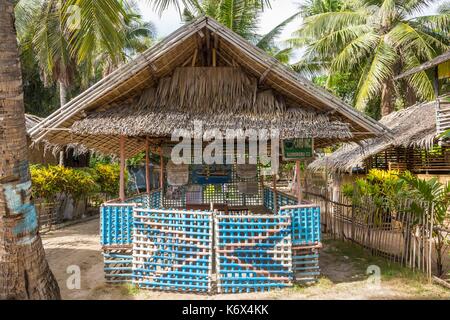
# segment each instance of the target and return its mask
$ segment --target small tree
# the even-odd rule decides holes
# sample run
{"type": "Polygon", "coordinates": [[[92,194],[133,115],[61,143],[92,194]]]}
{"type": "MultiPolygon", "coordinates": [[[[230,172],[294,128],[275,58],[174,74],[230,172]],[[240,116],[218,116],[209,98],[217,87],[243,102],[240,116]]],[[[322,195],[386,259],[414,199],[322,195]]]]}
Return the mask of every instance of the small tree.
{"type": "Polygon", "coordinates": [[[446,241],[444,234],[444,225],[446,218],[448,215],[448,209],[450,205],[450,183],[442,184],[435,178],[428,180],[421,179],[413,175],[402,175],[401,179],[406,182],[409,187],[408,196],[413,199],[411,208],[418,216],[422,217],[430,213],[433,220],[433,236],[436,240],[435,245],[436,253],[437,257],[436,262],[438,276],[443,275],[443,257],[446,241]]]}

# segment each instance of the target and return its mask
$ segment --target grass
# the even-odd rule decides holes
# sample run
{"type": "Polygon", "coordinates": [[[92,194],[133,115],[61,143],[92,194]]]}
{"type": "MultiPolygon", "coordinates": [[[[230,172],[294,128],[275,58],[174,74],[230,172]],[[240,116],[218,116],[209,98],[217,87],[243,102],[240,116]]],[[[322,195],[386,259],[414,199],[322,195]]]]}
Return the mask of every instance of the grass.
{"type": "Polygon", "coordinates": [[[399,278],[422,282],[427,280],[423,273],[415,272],[408,268],[402,266],[398,263],[389,261],[381,257],[373,256],[366,250],[361,247],[350,242],[346,242],[334,240],[324,240],[324,244],[328,245],[335,255],[345,257],[350,260],[354,267],[365,274],[368,266],[373,265],[377,266],[380,268],[382,280],[388,280],[396,278],[399,278]]]}
{"type": "Polygon", "coordinates": [[[132,284],[125,284],[122,286],[120,291],[122,295],[127,296],[135,296],[139,295],[140,291],[140,289],[136,286],[132,284]]]}

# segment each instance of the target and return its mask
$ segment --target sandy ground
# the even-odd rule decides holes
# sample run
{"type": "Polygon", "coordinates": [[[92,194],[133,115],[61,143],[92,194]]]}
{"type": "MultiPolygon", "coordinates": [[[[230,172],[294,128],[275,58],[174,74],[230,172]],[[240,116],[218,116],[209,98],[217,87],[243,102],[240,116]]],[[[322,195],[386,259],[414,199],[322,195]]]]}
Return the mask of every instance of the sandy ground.
{"type": "Polygon", "coordinates": [[[335,241],[325,241],[325,246],[321,253],[321,269],[323,274],[318,283],[308,286],[295,286],[291,288],[264,293],[213,295],[184,294],[139,290],[129,285],[111,285],[104,283],[103,264],[99,239],[99,219],[89,221],[51,232],[42,236],[49,264],[59,283],[63,299],[167,299],[188,300],[211,299],[337,299],[450,299],[450,291],[439,286],[427,283],[422,277],[403,268],[387,265],[382,261],[374,260],[358,248],[335,241]],[[81,288],[70,290],[67,285],[67,281],[71,275],[66,271],[72,266],[79,266],[81,273],[81,288]],[[380,265],[382,269],[381,282],[377,284],[370,280],[365,274],[367,267],[374,264],[380,265]]]}

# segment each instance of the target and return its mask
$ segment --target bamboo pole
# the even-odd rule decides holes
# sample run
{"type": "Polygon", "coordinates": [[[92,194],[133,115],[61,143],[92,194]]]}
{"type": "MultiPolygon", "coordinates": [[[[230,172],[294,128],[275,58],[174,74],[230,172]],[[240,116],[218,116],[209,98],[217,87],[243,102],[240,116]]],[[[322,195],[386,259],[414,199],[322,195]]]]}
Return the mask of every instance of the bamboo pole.
{"type": "Polygon", "coordinates": [[[160,147],[160,189],[163,190],[164,184],[164,164],[163,153],[163,149],[164,148],[160,147]]]}
{"type": "Polygon", "coordinates": [[[296,167],[297,185],[297,194],[298,204],[301,204],[302,200],[301,189],[300,183],[301,185],[300,166],[300,160],[296,160],[296,167]]]}
{"type": "Polygon", "coordinates": [[[120,173],[119,180],[120,178],[119,191],[119,197],[121,202],[125,202],[125,136],[121,135],[123,136],[120,136],[120,173]]]}
{"type": "Polygon", "coordinates": [[[146,139],[146,158],[145,156],[146,162],[146,171],[145,169],[146,177],[146,192],[149,194],[151,192],[150,179],[150,169],[149,148],[149,140],[147,136],[146,139]]]}
{"type": "Polygon", "coordinates": [[[276,173],[273,173],[272,183],[273,183],[274,201],[274,214],[277,214],[278,212],[278,195],[277,188],[276,173]]]}

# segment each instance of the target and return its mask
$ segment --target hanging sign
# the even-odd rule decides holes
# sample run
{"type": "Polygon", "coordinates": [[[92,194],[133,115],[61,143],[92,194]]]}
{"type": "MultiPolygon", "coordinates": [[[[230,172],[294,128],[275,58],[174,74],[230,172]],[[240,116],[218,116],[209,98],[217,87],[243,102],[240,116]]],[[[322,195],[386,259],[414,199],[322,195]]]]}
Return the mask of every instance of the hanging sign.
{"type": "Polygon", "coordinates": [[[283,160],[304,160],[313,157],[314,146],[314,142],[313,138],[296,138],[294,139],[287,139],[283,140],[282,146],[282,150],[283,160]]]}

